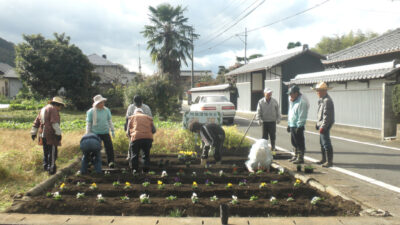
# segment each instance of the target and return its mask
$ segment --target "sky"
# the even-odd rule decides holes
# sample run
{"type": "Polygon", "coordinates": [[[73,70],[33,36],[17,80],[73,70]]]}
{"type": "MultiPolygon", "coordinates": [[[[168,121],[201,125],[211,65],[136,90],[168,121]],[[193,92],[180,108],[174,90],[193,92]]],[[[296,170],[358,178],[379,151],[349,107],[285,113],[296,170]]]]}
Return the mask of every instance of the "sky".
{"type": "MultiPolygon", "coordinates": [[[[150,55],[146,48],[146,40],[141,33],[146,25],[150,25],[148,6],[156,6],[163,3],[168,3],[174,6],[180,5],[187,8],[184,14],[188,19],[188,24],[193,26],[200,37],[195,41],[194,50],[194,70],[212,70],[215,75],[220,65],[228,67],[234,64],[237,56],[244,57],[244,32],[246,28],[250,31],[247,37],[247,56],[255,53],[266,55],[284,51],[288,43],[299,41],[303,44],[308,44],[310,48],[314,47],[324,36],[329,37],[346,34],[351,31],[376,32],[381,34],[390,29],[400,28],[400,0],[216,0],[68,0],[0,0],[0,37],[16,44],[23,42],[22,34],[41,34],[47,38],[53,38],[53,32],[64,33],[71,38],[71,43],[76,45],[87,55],[95,53],[99,55],[107,54],[107,59],[115,63],[122,64],[131,71],[138,72],[140,55],[143,74],[154,74],[158,69],[151,61],[150,55]],[[304,13],[287,19],[283,19],[317,5],[317,7],[304,13]]],[[[187,66],[183,65],[181,69],[190,69],[191,65],[189,60],[187,66]]]]}

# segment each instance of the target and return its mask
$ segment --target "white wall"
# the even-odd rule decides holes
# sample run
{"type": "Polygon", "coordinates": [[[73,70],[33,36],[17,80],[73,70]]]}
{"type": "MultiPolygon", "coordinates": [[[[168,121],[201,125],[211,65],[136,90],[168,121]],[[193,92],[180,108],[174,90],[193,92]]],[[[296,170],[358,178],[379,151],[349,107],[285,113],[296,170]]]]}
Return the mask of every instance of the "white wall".
{"type": "Polygon", "coordinates": [[[265,80],[265,87],[268,88],[272,89],[273,93],[272,96],[281,106],[281,80],[279,79],[276,79],[272,80],[265,80]]]}
{"type": "MultiPolygon", "coordinates": [[[[331,97],[334,103],[335,111],[335,123],[337,124],[376,129],[381,129],[382,115],[382,86],[383,80],[371,80],[369,85],[363,82],[353,81],[347,82],[347,89],[345,84],[329,83],[329,86],[333,88],[327,92],[331,97]]],[[[308,120],[316,121],[317,117],[318,103],[318,98],[315,91],[310,89],[311,86],[305,85],[299,85],[301,91],[308,99],[310,103],[310,109],[308,115],[308,120]]]]}
{"type": "Polygon", "coordinates": [[[243,111],[251,111],[251,91],[250,82],[246,82],[242,83],[237,83],[236,85],[238,89],[239,93],[238,104],[238,109],[236,110],[243,111]]]}

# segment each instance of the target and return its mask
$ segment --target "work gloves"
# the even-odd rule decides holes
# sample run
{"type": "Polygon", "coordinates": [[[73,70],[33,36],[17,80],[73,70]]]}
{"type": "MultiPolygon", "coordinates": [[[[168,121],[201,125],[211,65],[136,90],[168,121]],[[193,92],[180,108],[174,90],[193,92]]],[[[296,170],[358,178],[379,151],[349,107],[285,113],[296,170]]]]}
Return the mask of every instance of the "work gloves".
{"type": "Polygon", "coordinates": [[[35,140],[37,135],[31,135],[32,140],[35,140]]]}
{"type": "Polygon", "coordinates": [[[260,120],[258,120],[257,123],[260,127],[262,125],[262,121],[260,120]]]}
{"type": "Polygon", "coordinates": [[[323,134],[324,133],[324,129],[321,127],[317,125],[315,126],[316,130],[318,130],[320,134],[323,134]]]}
{"type": "Polygon", "coordinates": [[[115,138],[115,131],[113,129],[111,132],[113,138],[115,138]]]}
{"type": "Polygon", "coordinates": [[[60,135],[56,135],[55,134],[56,140],[60,142],[62,140],[62,136],[60,135]]]}
{"type": "Polygon", "coordinates": [[[287,132],[290,133],[290,128],[291,127],[287,126],[287,132]]]}

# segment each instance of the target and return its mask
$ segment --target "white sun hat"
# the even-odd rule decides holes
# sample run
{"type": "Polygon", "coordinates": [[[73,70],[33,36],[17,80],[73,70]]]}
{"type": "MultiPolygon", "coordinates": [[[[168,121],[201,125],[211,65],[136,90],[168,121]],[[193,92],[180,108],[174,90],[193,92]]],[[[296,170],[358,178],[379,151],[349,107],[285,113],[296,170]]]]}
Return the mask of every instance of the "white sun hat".
{"type": "Polygon", "coordinates": [[[106,101],[107,101],[107,98],[102,97],[100,94],[98,95],[97,95],[93,98],[93,102],[94,100],[93,106],[95,106],[101,102],[106,101]]]}

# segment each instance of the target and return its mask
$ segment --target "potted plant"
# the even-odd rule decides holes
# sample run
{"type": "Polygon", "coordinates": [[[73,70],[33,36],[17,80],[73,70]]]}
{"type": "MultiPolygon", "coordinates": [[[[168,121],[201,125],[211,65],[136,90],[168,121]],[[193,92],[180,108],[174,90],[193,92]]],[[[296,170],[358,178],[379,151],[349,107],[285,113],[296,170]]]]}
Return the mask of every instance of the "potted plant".
{"type": "Polygon", "coordinates": [[[313,173],[314,167],[311,165],[305,165],[304,168],[304,172],[307,173],[313,173]]]}

